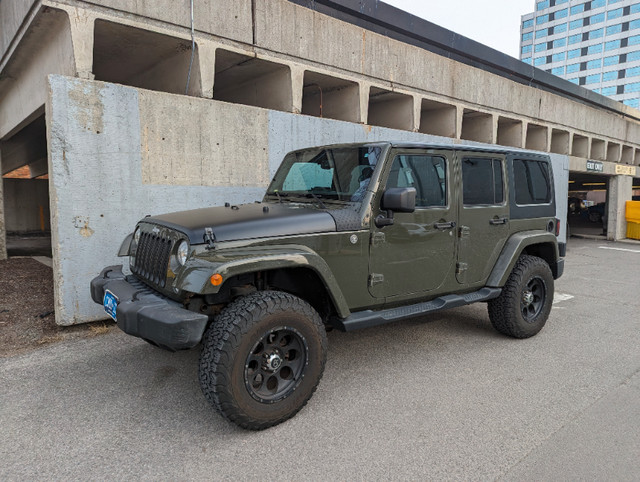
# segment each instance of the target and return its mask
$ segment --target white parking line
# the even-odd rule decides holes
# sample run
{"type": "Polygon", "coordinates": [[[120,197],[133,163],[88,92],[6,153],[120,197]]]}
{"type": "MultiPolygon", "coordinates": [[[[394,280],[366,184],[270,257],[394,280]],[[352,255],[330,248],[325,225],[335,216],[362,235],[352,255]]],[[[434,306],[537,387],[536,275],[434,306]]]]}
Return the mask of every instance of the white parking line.
{"type": "Polygon", "coordinates": [[[574,298],[574,296],[569,294],[565,294],[556,292],[554,295],[553,305],[560,302],[569,300],[573,298],[574,298]]]}
{"type": "Polygon", "coordinates": [[[600,249],[614,250],[619,251],[627,252],[640,253],[640,250],[627,249],[623,248],[618,248],[602,246],[599,246],[600,249]]]}

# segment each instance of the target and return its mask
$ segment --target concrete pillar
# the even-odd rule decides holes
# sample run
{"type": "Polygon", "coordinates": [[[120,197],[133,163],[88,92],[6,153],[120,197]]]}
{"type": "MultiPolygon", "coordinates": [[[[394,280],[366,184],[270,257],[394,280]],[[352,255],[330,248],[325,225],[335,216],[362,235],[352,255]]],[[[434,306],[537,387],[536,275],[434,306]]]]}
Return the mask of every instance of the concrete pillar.
{"type": "MultiPolygon", "coordinates": [[[[4,208],[3,179],[1,175],[0,176],[0,260],[7,259],[6,242],[6,232],[5,223],[4,208]]],[[[2,158],[0,152],[0,174],[2,174],[2,158]]]]}
{"type": "Polygon", "coordinates": [[[212,99],[215,79],[215,64],[216,46],[214,43],[204,40],[197,41],[198,59],[200,66],[200,75],[201,81],[202,97],[212,99]]]}
{"type": "Polygon", "coordinates": [[[627,224],[625,217],[626,206],[626,202],[632,199],[632,190],[633,180],[632,176],[618,175],[609,179],[607,210],[608,219],[607,222],[607,238],[610,240],[617,240],[626,238],[627,224]]]}
{"type": "Polygon", "coordinates": [[[69,8],[67,12],[69,16],[71,36],[73,50],[77,77],[90,80],[94,80],[93,67],[93,58],[95,18],[87,9],[69,8]]]}
{"type": "Polygon", "coordinates": [[[368,124],[369,110],[369,101],[371,85],[367,83],[360,83],[360,122],[363,124],[368,124]]]}
{"type": "Polygon", "coordinates": [[[292,99],[292,113],[299,114],[303,112],[303,103],[304,79],[305,71],[302,66],[292,65],[291,68],[291,77],[292,99]]]}

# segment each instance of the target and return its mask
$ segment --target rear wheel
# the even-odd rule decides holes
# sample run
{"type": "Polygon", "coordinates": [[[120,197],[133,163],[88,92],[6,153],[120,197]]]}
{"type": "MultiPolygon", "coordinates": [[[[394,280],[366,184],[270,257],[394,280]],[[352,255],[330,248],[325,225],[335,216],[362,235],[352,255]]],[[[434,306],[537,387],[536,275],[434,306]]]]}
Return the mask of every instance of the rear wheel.
{"type": "Polygon", "coordinates": [[[489,302],[488,306],[489,316],[492,324],[496,330],[503,334],[517,338],[528,338],[538,333],[546,323],[551,309],[554,293],[554,282],[552,273],[547,263],[540,258],[534,256],[522,255],[513,269],[499,297],[489,302]]]}
{"type": "Polygon", "coordinates": [[[326,359],[327,343],[325,330],[319,316],[308,303],[290,294],[273,291],[261,291],[235,300],[222,311],[205,333],[199,368],[199,377],[202,390],[207,399],[220,414],[244,428],[261,430],[285,421],[296,414],[307,402],[315,390],[322,376],[326,359]]]}

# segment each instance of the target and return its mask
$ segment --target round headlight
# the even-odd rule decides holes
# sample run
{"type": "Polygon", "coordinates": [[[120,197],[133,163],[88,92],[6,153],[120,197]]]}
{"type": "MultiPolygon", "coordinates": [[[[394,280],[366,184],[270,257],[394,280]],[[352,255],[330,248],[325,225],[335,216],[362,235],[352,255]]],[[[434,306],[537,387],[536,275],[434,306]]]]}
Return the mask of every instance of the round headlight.
{"type": "Polygon", "coordinates": [[[134,234],[133,238],[136,244],[139,244],[141,234],[141,230],[140,227],[137,227],[134,233],[134,234]]]}
{"type": "Polygon", "coordinates": [[[141,230],[138,226],[134,232],[133,238],[131,242],[129,250],[129,254],[133,257],[135,257],[136,252],[139,245],[141,233],[141,230]]]}
{"type": "Polygon", "coordinates": [[[189,245],[187,241],[183,239],[178,246],[176,253],[176,258],[178,262],[180,265],[184,265],[186,261],[189,251],[189,245]]]}

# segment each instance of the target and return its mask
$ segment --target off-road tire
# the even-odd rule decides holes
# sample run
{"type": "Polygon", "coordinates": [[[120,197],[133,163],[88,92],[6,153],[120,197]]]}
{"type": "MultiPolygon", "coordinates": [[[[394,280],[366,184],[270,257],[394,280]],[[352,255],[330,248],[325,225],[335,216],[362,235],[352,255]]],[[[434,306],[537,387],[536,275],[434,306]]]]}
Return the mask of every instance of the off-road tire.
{"type": "Polygon", "coordinates": [[[215,318],[205,333],[199,364],[199,377],[201,388],[207,400],[222,416],[246,429],[261,430],[281,423],[292,417],[303,408],[316,389],[324,371],[327,349],[327,340],[324,326],[317,312],[305,301],[288,293],[273,291],[259,291],[234,300],[215,318]],[[306,351],[306,362],[298,365],[301,374],[295,378],[297,385],[289,388],[283,399],[259,401],[259,396],[247,380],[249,357],[255,357],[256,348],[265,337],[279,330],[291,334],[306,351]]]}
{"type": "Polygon", "coordinates": [[[526,338],[536,335],[544,326],[548,318],[552,305],[554,293],[554,279],[549,265],[541,258],[528,255],[521,255],[511,273],[499,297],[488,302],[489,317],[494,328],[502,334],[516,338],[526,338]],[[527,304],[525,300],[530,292],[531,285],[542,299],[536,302],[537,309],[532,310],[533,304],[527,304]]]}

